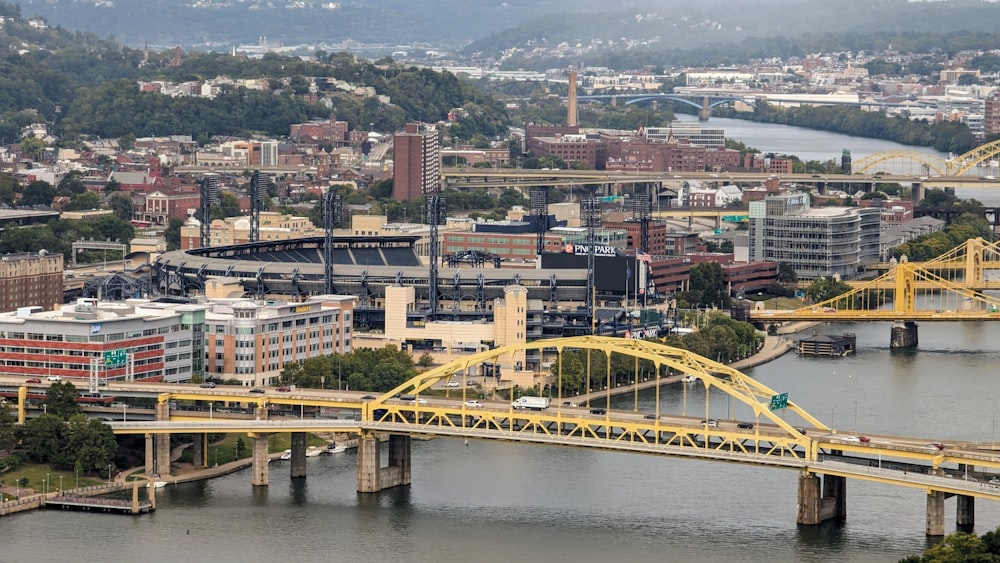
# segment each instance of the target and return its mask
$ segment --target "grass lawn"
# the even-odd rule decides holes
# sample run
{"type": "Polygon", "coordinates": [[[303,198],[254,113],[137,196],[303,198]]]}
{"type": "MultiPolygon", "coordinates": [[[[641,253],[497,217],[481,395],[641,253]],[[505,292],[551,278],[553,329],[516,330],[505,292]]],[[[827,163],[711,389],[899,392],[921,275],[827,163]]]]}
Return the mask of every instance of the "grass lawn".
{"type": "MultiPolygon", "coordinates": [[[[15,486],[18,480],[22,478],[28,478],[26,487],[40,493],[45,492],[46,488],[46,480],[49,479],[48,491],[52,492],[57,490],[61,487],[65,489],[71,489],[77,487],[77,477],[73,470],[56,470],[45,464],[24,464],[0,475],[0,480],[4,481],[4,486],[10,487],[15,486]]],[[[106,474],[98,476],[94,473],[87,473],[81,472],[79,476],[79,486],[82,487],[99,484],[107,481],[106,474]]],[[[25,494],[22,489],[21,494],[25,494]]]]}

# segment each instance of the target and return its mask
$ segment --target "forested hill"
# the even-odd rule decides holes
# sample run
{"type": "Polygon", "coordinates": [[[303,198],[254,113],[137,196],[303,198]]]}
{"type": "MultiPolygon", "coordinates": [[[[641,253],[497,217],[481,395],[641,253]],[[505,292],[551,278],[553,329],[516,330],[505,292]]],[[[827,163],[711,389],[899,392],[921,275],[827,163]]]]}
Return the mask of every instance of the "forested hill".
{"type": "MultiPolygon", "coordinates": [[[[800,45],[813,45],[808,38],[815,36],[872,36],[876,35],[905,37],[923,34],[945,34],[961,31],[971,34],[997,32],[996,22],[1000,20],[1000,2],[983,2],[979,0],[953,0],[934,2],[910,2],[903,0],[682,0],[670,4],[670,9],[650,10],[639,6],[625,10],[609,10],[601,14],[585,13],[566,14],[558,18],[537,18],[471,43],[463,52],[495,56],[509,49],[521,49],[528,53],[537,48],[556,49],[561,43],[564,51],[581,53],[584,60],[609,52],[621,54],[634,51],[663,53],[672,50],[695,51],[713,45],[731,45],[728,50],[735,55],[747,50],[736,46],[753,47],[758,40],[772,45],[801,39],[800,45]]],[[[857,50],[864,47],[847,45],[846,50],[857,50]]],[[[662,57],[658,64],[674,64],[662,57]]]]}

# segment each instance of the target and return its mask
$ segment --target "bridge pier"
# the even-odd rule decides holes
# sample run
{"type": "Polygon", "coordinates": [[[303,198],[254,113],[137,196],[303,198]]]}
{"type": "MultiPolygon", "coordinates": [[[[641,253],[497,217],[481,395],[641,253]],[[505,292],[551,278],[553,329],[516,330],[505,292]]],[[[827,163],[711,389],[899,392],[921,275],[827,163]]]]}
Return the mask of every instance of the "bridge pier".
{"type": "Polygon", "coordinates": [[[207,455],[208,433],[202,433],[200,434],[194,434],[194,437],[192,451],[192,462],[195,467],[203,467],[207,465],[207,455]]]}
{"type": "Polygon", "coordinates": [[[916,348],[918,345],[918,325],[912,321],[902,321],[896,320],[891,327],[890,342],[890,348],[897,349],[916,348]]]}
{"type": "MultiPolygon", "coordinates": [[[[154,473],[163,476],[171,474],[170,443],[171,434],[168,433],[154,434],[155,463],[154,468],[154,473]]],[[[169,404],[164,402],[157,402],[155,409],[155,419],[158,421],[169,421],[170,416],[169,411],[169,404]]]]}
{"type": "Polygon", "coordinates": [[[822,488],[820,476],[815,474],[803,474],[799,476],[797,507],[797,525],[817,525],[825,521],[833,519],[841,521],[846,520],[846,478],[827,475],[822,477],[822,488]]]}
{"type": "Polygon", "coordinates": [[[946,497],[944,492],[938,491],[929,491],[927,497],[925,534],[928,536],[945,536],[944,524],[945,502],[946,497]]]}
{"type": "Polygon", "coordinates": [[[268,434],[264,433],[261,433],[252,435],[253,442],[252,446],[253,450],[252,457],[252,486],[267,486],[269,483],[269,469],[268,464],[269,460],[268,445],[268,434]]]}
{"type": "Polygon", "coordinates": [[[389,435],[389,466],[380,468],[380,446],[377,435],[373,433],[366,433],[359,438],[358,457],[358,492],[371,493],[398,486],[410,485],[411,481],[411,437],[406,435],[389,435]]]}
{"type": "Polygon", "coordinates": [[[290,477],[294,479],[306,477],[306,433],[302,432],[293,432],[291,435],[291,448],[290,471],[290,477]]]}
{"type": "Polygon", "coordinates": [[[145,433],[145,455],[144,470],[147,475],[152,475],[155,471],[155,463],[154,465],[155,458],[154,439],[154,435],[150,433],[145,433]]]}
{"type": "Polygon", "coordinates": [[[957,501],[956,526],[963,531],[971,531],[975,524],[975,497],[966,495],[956,495],[957,501]]]}
{"type": "Polygon", "coordinates": [[[915,182],[911,184],[911,201],[915,204],[924,199],[925,195],[925,189],[922,182],[915,182]]]}

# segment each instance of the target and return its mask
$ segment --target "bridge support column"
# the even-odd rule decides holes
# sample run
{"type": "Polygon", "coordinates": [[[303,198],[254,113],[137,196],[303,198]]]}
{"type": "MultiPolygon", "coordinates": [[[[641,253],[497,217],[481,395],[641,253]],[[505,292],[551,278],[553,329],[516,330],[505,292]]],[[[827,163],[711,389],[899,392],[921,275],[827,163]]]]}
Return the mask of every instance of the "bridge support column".
{"type": "Polygon", "coordinates": [[[253,441],[252,472],[252,486],[267,486],[269,483],[269,471],[268,464],[269,460],[268,449],[268,434],[263,433],[252,436],[253,441]]]}
{"type": "Polygon", "coordinates": [[[975,523],[975,497],[966,495],[956,495],[957,503],[956,526],[961,529],[970,529],[974,527],[975,523]]]}
{"type": "MultiPolygon", "coordinates": [[[[155,452],[155,473],[161,476],[170,475],[171,469],[170,433],[154,434],[155,452]]],[[[169,403],[157,403],[155,410],[155,419],[158,421],[169,421],[169,403]]]]}
{"type": "Polygon", "coordinates": [[[377,492],[389,488],[411,484],[411,437],[404,435],[390,435],[388,447],[389,466],[380,468],[380,446],[376,434],[365,434],[359,439],[358,462],[358,492],[377,492]]]}
{"type": "Polygon", "coordinates": [[[912,321],[895,321],[891,327],[890,344],[890,348],[896,349],[903,348],[916,348],[918,345],[918,325],[912,321]]]}
{"type": "Polygon", "coordinates": [[[145,433],[145,457],[144,470],[147,475],[152,475],[155,471],[155,462],[154,435],[150,433],[145,433]]]}
{"type": "Polygon", "coordinates": [[[945,493],[938,491],[931,491],[927,495],[926,519],[925,534],[928,536],[945,536],[944,524],[945,506],[945,493]]]}
{"type": "Polygon", "coordinates": [[[292,479],[306,477],[306,433],[302,432],[293,432],[291,435],[291,448],[290,471],[290,476],[292,479]]]}
{"type": "Polygon", "coordinates": [[[915,182],[911,184],[911,201],[916,204],[925,197],[925,188],[921,182],[915,182]]]}
{"type": "Polygon", "coordinates": [[[131,510],[132,514],[137,514],[140,512],[139,499],[139,485],[141,481],[137,480],[133,482],[132,493],[131,506],[131,510]]]}
{"type": "Polygon", "coordinates": [[[381,491],[379,480],[380,470],[380,447],[376,433],[364,433],[359,437],[358,446],[357,492],[372,493],[381,491]]]}
{"type": "Polygon", "coordinates": [[[832,519],[842,520],[846,518],[846,482],[844,477],[823,476],[821,488],[821,478],[814,474],[804,474],[799,476],[797,508],[797,524],[804,525],[817,525],[825,521],[832,519]]]}
{"type": "Polygon", "coordinates": [[[195,467],[203,467],[207,465],[207,452],[208,436],[206,432],[201,434],[194,434],[192,453],[192,462],[195,467]]]}

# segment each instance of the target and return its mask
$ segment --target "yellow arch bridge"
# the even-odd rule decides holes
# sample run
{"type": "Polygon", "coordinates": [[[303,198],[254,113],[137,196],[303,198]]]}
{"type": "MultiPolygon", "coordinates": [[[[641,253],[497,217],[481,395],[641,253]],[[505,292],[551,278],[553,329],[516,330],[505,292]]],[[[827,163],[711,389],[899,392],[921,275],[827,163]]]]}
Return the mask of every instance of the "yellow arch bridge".
{"type": "MultiPolygon", "coordinates": [[[[410,439],[415,436],[477,439],[590,448],[795,470],[799,475],[797,522],[814,525],[829,519],[846,518],[846,477],[927,490],[928,534],[943,535],[945,497],[959,496],[959,521],[972,524],[974,498],[1000,499],[1000,488],[948,477],[977,474],[983,482],[1000,469],[1000,455],[971,443],[936,444],[927,438],[892,436],[845,436],[826,426],[789,398],[734,369],[684,350],[652,342],[606,337],[585,336],[519,344],[470,355],[424,373],[377,397],[339,391],[300,390],[292,393],[269,392],[255,395],[240,391],[190,389],[160,395],[155,422],[112,422],[115,433],[147,435],[147,471],[169,475],[169,433],[248,432],[253,439],[253,485],[268,484],[267,434],[292,431],[292,476],[305,476],[305,433],[321,429],[359,432],[358,491],[371,492],[411,484],[410,439]],[[549,398],[528,399],[520,409],[511,402],[473,398],[464,379],[483,364],[509,362],[527,350],[540,350],[554,359],[549,398]],[[632,409],[612,409],[610,400],[578,406],[560,390],[586,376],[588,386],[614,388],[611,364],[631,367],[629,380],[656,380],[656,407],[640,411],[637,391],[632,409]],[[207,420],[170,410],[171,401],[242,401],[257,406],[254,420],[207,420]],[[339,420],[267,420],[271,405],[320,406],[352,410],[357,416],[339,420]],[[683,376],[696,380],[696,385],[686,386],[680,412],[661,408],[659,383],[683,376]],[[730,420],[711,412],[710,393],[721,393],[750,407],[752,420],[730,420]],[[380,466],[380,441],[388,441],[388,466],[380,466]],[[604,373],[580,374],[580,366],[603,366],[604,373]]],[[[207,463],[206,442],[196,440],[196,462],[207,463]]]]}
{"type": "Polygon", "coordinates": [[[967,175],[983,168],[996,168],[998,158],[1000,158],[1000,140],[981,145],[961,155],[948,159],[943,159],[935,155],[906,150],[878,152],[853,162],[852,172],[864,174],[880,172],[903,173],[918,173],[926,175],[951,176],[967,175]]]}
{"type": "Polygon", "coordinates": [[[1000,289],[1000,248],[997,243],[990,243],[976,237],[930,261],[919,263],[902,260],[888,265],[888,271],[872,280],[851,282],[852,289],[845,294],[794,310],[773,310],[757,309],[750,312],[750,320],[763,324],[788,321],[893,321],[891,347],[915,347],[917,343],[917,321],[1000,321],[1000,298],[982,292],[1000,289]]]}

